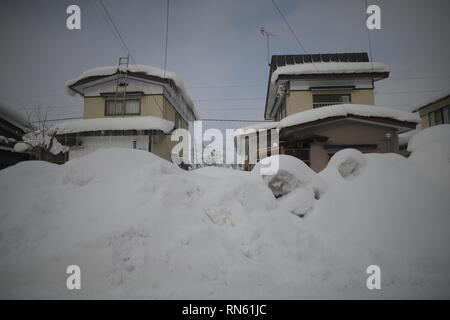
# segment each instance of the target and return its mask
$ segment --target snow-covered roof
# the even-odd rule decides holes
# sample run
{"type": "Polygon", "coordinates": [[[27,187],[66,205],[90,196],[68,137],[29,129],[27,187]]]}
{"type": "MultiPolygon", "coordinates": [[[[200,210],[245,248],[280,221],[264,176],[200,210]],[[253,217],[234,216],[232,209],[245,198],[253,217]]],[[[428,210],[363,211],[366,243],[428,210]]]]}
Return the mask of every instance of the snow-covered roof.
{"type": "Polygon", "coordinates": [[[419,115],[414,113],[398,110],[391,108],[371,105],[353,104],[341,104],[339,105],[332,105],[313,109],[297,113],[284,118],[280,122],[280,127],[283,128],[327,118],[352,115],[366,117],[374,117],[387,118],[400,121],[416,123],[420,123],[421,120],[419,115]]]}
{"type": "MultiPolygon", "coordinates": [[[[143,65],[129,65],[128,70],[129,72],[138,73],[142,73],[146,75],[155,76],[164,79],[169,79],[174,81],[175,85],[185,92],[186,90],[183,82],[179,76],[173,72],[164,70],[153,66],[143,65]]],[[[73,79],[66,81],[66,87],[69,87],[81,80],[84,79],[95,76],[106,76],[115,74],[118,70],[118,66],[103,66],[105,67],[100,67],[89,69],[85,71],[79,76],[73,79]]],[[[121,72],[124,72],[128,69],[122,66],[119,68],[121,72]]]]}
{"type": "Polygon", "coordinates": [[[308,63],[288,65],[279,67],[271,74],[271,82],[275,83],[280,75],[293,75],[316,74],[331,74],[354,73],[384,72],[389,72],[390,70],[386,64],[378,62],[320,62],[318,63],[308,63]]]}
{"type": "Polygon", "coordinates": [[[58,134],[65,134],[85,132],[109,130],[160,130],[167,134],[173,129],[174,125],[173,122],[158,117],[148,116],[143,116],[139,117],[108,118],[99,118],[78,120],[58,123],[52,127],[56,129],[58,134]]]}
{"type": "Polygon", "coordinates": [[[431,96],[419,103],[413,106],[411,110],[416,111],[421,108],[438,101],[447,97],[450,96],[450,88],[446,88],[448,89],[443,90],[436,94],[431,96]]]}
{"type": "MultiPolygon", "coordinates": [[[[130,72],[152,76],[164,79],[172,80],[175,84],[181,91],[183,95],[187,101],[191,106],[193,112],[197,118],[199,117],[195,109],[194,104],[192,100],[188,94],[183,81],[176,73],[158,68],[153,66],[143,65],[128,65],[128,71],[130,72]]],[[[103,67],[98,67],[86,70],[79,76],[73,79],[66,81],[65,86],[69,89],[68,92],[72,94],[76,93],[70,88],[81,80],[86,79],[91,77],[102,76],[109,76],[115,74],[119,70],[123,72],[127,71],[127,67],[121,66],[119,69],[118,66],[105,66],[103,67]]]]}
{"type": "Polygon", "coordinates": [[[28,122],[24,116],[18,112],[4,105],[0,104],[0,117],[4,119],[20,129],[27,132],[28,122]]]}
{"type": "Polygon", "coordinates": [[[370,118],[371,117],[386,118],[404,122],[409,122],[418,124],[422,121],[418,114],[386,107],[370,105],[352,104],[341,104],[339,105],[333,105],[302,111],[286,117],[278,122],[269,122],[240,128],[241,130],[235,132],[235,136],[245,135],[248,129],[256,129],[254,130],[275,128],[279,129],[332,117],[339,117],[352,115],[370,118]]]}

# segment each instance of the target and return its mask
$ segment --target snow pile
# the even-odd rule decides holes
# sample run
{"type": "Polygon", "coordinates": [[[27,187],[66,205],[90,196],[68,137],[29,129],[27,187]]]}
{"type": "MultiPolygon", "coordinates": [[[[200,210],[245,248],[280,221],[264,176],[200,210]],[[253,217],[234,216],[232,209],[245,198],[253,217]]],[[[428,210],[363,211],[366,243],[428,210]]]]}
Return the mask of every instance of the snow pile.
{"type": "Polygon", "coordinates": [[[264,180],[276,198],[278,198],[280,205],[289,211],[297,215],[302,216],[306,214],[312,209],[315,199],[320,197],[326,188],[324,183],[320,177],[302,161],[294,157],[287,155],[274,155],[263,159],[254,167],[253,171],[255,174],[260,175],[262,167],[266,166],[273,161],[278,162],[279,168],[275,174],[262,176],[264,180]]]}
{"type": "Polygon", "coordinates": [[[202,169],[203,173],[183,171],[174,165],[147,152],[136,150],[109,149],[97,151],[59,166],[45,162],[27,161],[0,171],[0,238],[0,298],[204,298],[208,299],[334,297],[360,296],[365,294],[365,265],[370,262],[370,254],[345,243],[337,245],[335,240],[308,226],[299,218],[279,208],[276,200],[259,175],[233,173],[215,168],[202,169]],[[65,269],[73,263],[81,267],[81,290],[67,290],[65,269]],[[205,171],[222,171],[219,178],[209,177],[205,171]]]}
{"type": "Polygon", "coordinates": [[[150,116],[141,116],[139,117],[130,117],[102,118],[98,118],[78,120],[58,123],[52,128],[57,131],[58,135],[92,131],[115,130],[160,130],[167,134],[173,129],[174,125],[172,121],[166,120],[158,117],[150,116]]]}
{"type": "Polygon", "coordinates": [[[38,130],[31,132],[26,133],[22,138],[22,142],[19,142],[14,145],[14,150],[17,152],[24,152],[31,149],[35,148],[39,148],[43,150],[47,151],[55,155],[69,151],[69,147],[65,146],[58,142],[54,135],[54,131],[51,129],[46,130],[38,130]]]}
{"type": "Polygon", "coordinates": [[[282,128],[310,122],[331,117],[342,117],[352,115],[366,117],[375,117],[388,118],[401,121],[416,123],[420,123],[421,120],[419,114],[393,109],[393,108],[369,105],[353,104],[341,104],[339,105],[332,105],[304,111],[286,117],[281,120],[279,126],[282,128]]]}
{"type": "Polygon", "coordinates": [[[197,298],[218,299],[381,298],[448,298],[450,290],[450,254],[448,248],[450,242],[449,181],[445,187],[423,172],[421,164],[396,154],[361,154],[354,150],[346,150],[336,154],[324,171],[316,175],[302,161],[286,156],[279,156],[280,174],[266,180],[257,172],[241,172],[230,169],[212,167],[186,171],[145,151],[128,149],[107,149],[58,165],[37,161],[26,161],[0,171],[0,298],[197,298]],[[65,269],[73,263],[81,267],[81,290],[67,290],[65,269]],[[381,267],[381,290],[368,290],[366,286],[366,268],[374,264],[381,267]],[[309,206],[312,200],[313,205],[302,219],[288,211],[309,206]],[[271,188],[283,196],[275,199],[271,188]],[[314,198],[315,190],[319,191],[319,199],[314,198]]]}
{"type": "Polygon", "coordinates": [[[366,162],[366,156],[358,150],[354,149],[344,149],[336,153],[330,160],[326,168],[322,172],[322,176],[327,175],[334,176],[334,178],[338,177],[346,179],[351,179],[359,175],[366,162]]]}
{"type": "MultiPolygon", "coordinates": [[[[421,291],[430,291],[425,297],[449,297],[450,287],[450,256],[448,248],[450,241],[450,216],[449,211],[450,201],[448,194],[450,183],[447,179],[444,185],[432,176],[426,174],[418,164],[397,154],[361,154],[354,150],[343,150],[334,156],[325,170],[319,173],[328,185],[327,191],[315,205],[314,210],[305,219],[310,223],[327,233],[365,248],[376,255],[372,263],[381,266],[384,277],[382,281],[385,288],[396,290],[403,288],[409,283],[411,287],[411,294],[421,291]],[[342,172],[350,173],[351,179],[343,178],[342,172]],[[350,170],[357,167],[358,171],[350,170]]],[[[450,164],[440,169],[450,172],[450,164]]],[[[429,154],[428,158],[433,158],[434,154],[429,154]]]]}
{"type": "Polygon", "coordinates": [[[272,73],[271,82],[275,83],[280,75],[291,75],[314,74],[331,74],[354,73],[386,72],[390,72],[389,66],[383,63],[377,62],[355,62],[351,63],[327,62],[321,63],[309,63],[288,65],[279,67],[272,73]]]}
{"type": "Polygon", "coordinates": [[[448,181],[450,181],[450,172],[449,168],[450,164],[450,124],[443,124],[424,129],[412,136],[408,144],[408,151],[412,152],[408,159],[421,167],[421,169],[426,175],[431,176],[440,181],[444,186],[448,186],[448,181]]]}
{"type": "Polygon", "coordinates": [[[448,144],[450,141],[450,124],[443,124],[439,125],[424,129],[413,136],[409,141],[408,147],[408,151],[412,152],[417,151],[422,148],[426,145],[437,143],[442,144],[448,144]]]}
{"type": "Polygon", "coordinates": [[[421,129],[419,128],[415,128],[417,129],[410,130],[399,134],[398,136],[399,140],[398,141],[399,147],[407,147],[408,144],[411,137],[418,133],[421,129]]]}

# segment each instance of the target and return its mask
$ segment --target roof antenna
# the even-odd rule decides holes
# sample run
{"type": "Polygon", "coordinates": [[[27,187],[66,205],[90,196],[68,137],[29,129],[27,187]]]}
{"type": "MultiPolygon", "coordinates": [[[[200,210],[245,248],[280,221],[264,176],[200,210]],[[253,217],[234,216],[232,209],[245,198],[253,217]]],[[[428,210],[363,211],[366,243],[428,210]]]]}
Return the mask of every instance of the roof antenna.
{"type": "Polygon", "coordinates": [[[262,26],[260,30],[261,34],[264,36],[266,36],[267,42],[267,51],[268,61],[268,65],[271,66],[270,53],[269,38],[270,36],[274,36],[276,35],[266,30],[264,26],[262,26]]]}

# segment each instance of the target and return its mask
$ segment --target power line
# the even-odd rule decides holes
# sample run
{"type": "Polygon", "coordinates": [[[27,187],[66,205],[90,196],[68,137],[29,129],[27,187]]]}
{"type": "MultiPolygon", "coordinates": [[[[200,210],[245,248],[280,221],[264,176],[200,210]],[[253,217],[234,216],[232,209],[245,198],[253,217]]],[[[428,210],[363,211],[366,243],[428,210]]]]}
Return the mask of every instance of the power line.
{"type": "Polygon", "coordinates": [[[265,84],[228,84],[226,85],[196,85],[186,87],[188,88],[225,88],[244,87],[263,87],[267,85],[265,84]]]}
{"type": "MultiPolygon", "coordinates": [[[[106,14],[108,19],[112,25],[114,30],[110,30],[114,33],[112,34],[117,33],[118,38],[116,37],[117,38],[119,42],[123,44],[122,49],[125,49],[126,52],[131,59],[132,60],[132,64],[135,66],[138,71],[140,71],[140,69],[137,64],[127,45],[118,28],[114,22],[108,10],[104,4],[102,0],[99,0],[100,3],[104,10],[106,14]]],[[[146,85],[152,95],[151,95],[155,103],[161,112],[162,116],[164,113],[163,109],[160,105],[158,101],[152,93],[150,86],[146,82],[145,86],[146,85]]],[[[97,8],[101,11],[99,7],[97,5],[97,8]]]]}
{"type": "Polygon", "coordinates": [[[210,101],[238,101],[243,100],[241,101],[248,100],[265,100],[265,97],[251,97],[249,98],[211,98],[199,99],[195,99],[193,100],[199,102],[210,101]]]}
{"type": "MultiPolygon", "coordinates": [[[[303,45],[295,32],[287,20],[277,4],[276,4],[275,0],[271,0],[273,4],[282,18],[298,44],[304,52],[306,54],[308,54],[308,52],[303,45]]],[[[319,72],[318,68],[317,67],[313,61],[311,61],[312,65],[313,65],[317,72],[319,72]]]]}

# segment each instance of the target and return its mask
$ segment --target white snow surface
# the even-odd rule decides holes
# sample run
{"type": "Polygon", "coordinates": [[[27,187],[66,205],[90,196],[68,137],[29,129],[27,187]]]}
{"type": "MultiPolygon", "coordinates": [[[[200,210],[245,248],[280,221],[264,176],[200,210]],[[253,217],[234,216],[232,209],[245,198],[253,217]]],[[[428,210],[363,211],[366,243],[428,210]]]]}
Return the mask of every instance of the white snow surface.
{"type": "Polygon", "coordinates": [[[114,130],[160,130],[166,133],[170,133],[174,126],[173,121],[166,120],[158,117],[150,116],[140,116],[138,117],[126,117],[104,118],[100,118],[86,119],[63,122],[54,125],[53,129],[57,130],[58,135],[91,131],[114,130]]]}
{"type": "MultiPolygon", "coordinates": [[[[280,168],[299,173],[301,181],[319,179],[327,186],[304,218],[299,218],[289,210],[303,207],[311,198],[305,188],[298,187],[277,200],[259,173],[211,167],[188,172],[146,151],[123,149],[107,149],[58,165],[37,161],[26,161],[0,171],[0,298],[182,298],[213,299],[386,298],[450,298],[450,292],[450,214],[449,181],[437,180],[422,168],[436,156],[433,152],[414,161],[395,154],[360,154],[351,150],[336,154],[326,169],[317,175],[290,160],[282,160],[280,168]],[[72,264],[81,266],[81,290],[67,290],[65,269],[72,264]],[[381,290],[368,290],[366,286],[366,268],[373,263],[381,267],[381,290]],[[352,157],[356,170],[345,170],[346,178],[338,168],[352,157]]],[[[423,143],[412,155],[428,145],[423,143]]],[[[436,169],[450,171],[448,165],[436,169]]]]}
{"type": "Polygon", "coordinates": [[[280,75],[291,75],[314,74],[331,74],[354,73],[381,72],[389,72],[390,70],[389,66],[383,63],[377,62],[356,62],[350,63],[328,62],[323,62],[319,63],[309,63],[288,65],[279,67],[272,73],[271,80],[272,83],[275,83],[280,75]]]}
{"type": "Polygon", "coordinates": [[[333,117],[353,115],[367,117],[377,117],[388,118],[396,120],[416,123],[420,123],[421,120],[419,114],[393,109],[393,108],[370,105],[354,104],[340,104],[338,105],[334,105],[317,108],[293,114],[282,119],[279,123],[279,127],[283,128],[327,118],[333,117]]]}
{"type": "Polygon", "coordinates": [[[440,182],[443,187],[448,187],[450,179],[450,172],[449,168],[450,164],[450,124],[443,124],[424,129],[419,132],[410,139],[408,146],[408,151],[412,152],[408,159],[419,166],[420,166],[422,172],[428,176],[431,177],[440,182]]]}
{"type": "Polygon", "coordinates": [[[450,124],[442,124],[427,128],[418,132],[410,138],[408,145],[408,151],[412,152],[417,150],[424,145],[434,143],[446,142],[450,141],[450,124]]]}

